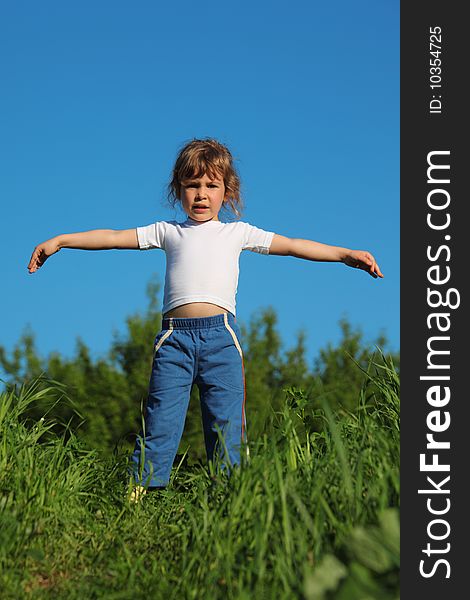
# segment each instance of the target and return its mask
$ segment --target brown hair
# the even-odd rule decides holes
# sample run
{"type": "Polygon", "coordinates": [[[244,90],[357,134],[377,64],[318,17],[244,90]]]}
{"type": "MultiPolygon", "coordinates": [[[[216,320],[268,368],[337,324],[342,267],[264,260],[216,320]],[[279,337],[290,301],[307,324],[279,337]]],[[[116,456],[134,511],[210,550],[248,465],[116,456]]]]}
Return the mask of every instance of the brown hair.
{"type": "Polygon", "coordinates": [[[211,138],[195,139],[185,144],[178,154],[172,173],[172,178],[168,186],[168,199],[173,208],[180,199],[181,182],[186,179],[198,178],[206,174],[210,177],[222,176],[225,187],[225,197],[223,205],[231,209],[237,218],[241,218],[242,202],[240,191],[240,180],[235,168],[232,155],[226,146],[211,138]]]}

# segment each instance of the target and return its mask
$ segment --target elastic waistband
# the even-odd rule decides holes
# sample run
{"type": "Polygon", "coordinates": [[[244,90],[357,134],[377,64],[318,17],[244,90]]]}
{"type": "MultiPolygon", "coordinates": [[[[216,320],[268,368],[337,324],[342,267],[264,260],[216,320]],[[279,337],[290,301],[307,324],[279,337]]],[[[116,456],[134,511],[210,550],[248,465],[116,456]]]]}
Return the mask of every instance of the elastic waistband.
{"type": "Polygon", "coordinates": [[[236,317],[230,312],[207,317],[185,318],[179,318],[171,317],[162,319],[162,329],[195,329],[217,327],[224,325],[226,321],[231,325],[236,324],[236,317]]]}

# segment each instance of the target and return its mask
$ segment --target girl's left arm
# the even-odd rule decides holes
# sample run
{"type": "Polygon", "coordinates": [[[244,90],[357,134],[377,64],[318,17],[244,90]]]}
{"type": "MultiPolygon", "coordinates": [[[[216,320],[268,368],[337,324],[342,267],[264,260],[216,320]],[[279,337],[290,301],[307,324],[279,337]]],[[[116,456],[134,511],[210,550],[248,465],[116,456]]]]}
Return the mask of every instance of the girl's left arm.
{"type": "Polygon", "coordinates": [[[384,277],[372,254],[366,251],[356,250],[351,250],[346,248],[324,244],[310,240],[290,238],[280,235],[274,234],[268,254],[275,255],[291,256],[308,260],[315,261],[342,262],[348,266],[361,269],[367,271],[373,278],[384,277]]]}

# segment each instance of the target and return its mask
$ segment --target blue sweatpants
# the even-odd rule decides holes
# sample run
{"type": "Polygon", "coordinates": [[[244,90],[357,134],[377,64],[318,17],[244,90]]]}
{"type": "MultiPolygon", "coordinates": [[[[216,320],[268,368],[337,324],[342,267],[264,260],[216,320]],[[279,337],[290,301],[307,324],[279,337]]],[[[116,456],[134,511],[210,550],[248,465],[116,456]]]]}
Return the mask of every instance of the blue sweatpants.
{"type": "Polygon", "coordinates": [[[209,317],[193,318],[163,318],[162,327],[155,340],[154,356],[145,416],[145,429],[137,439],[132,459],[133,475],[137,484],[152,486],[167,486],[172,466],[181,439],[193,383],[199,387],[207,460],[220,460],[222,468],[240,463],[241,444],[246,441],[245,402],[245,386],[243,356],[240,344],[240,329],[233,314],[226,313],[209,317]]]}

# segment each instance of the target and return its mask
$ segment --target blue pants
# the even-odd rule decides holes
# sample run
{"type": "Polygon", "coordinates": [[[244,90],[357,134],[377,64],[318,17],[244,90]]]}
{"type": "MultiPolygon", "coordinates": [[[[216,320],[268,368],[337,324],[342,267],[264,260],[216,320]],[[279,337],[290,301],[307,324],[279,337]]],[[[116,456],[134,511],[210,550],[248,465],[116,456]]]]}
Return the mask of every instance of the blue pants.
{"type": "Polygon", "coordinates": [[[240,341],[240,330],[233,314],[226,313],[209,317],[195,318],[163,318],[162,327],[155,340],[154,356],[145,416],[145,429],[137,439],[132,459],[133,475],[138,485],[163,486],[168,484],[173,463],[181,439],[193,383],[199,387],[207,460],[220,460],[223,467],[240,463],[241,443],[246,442],[245,403],[245,387],[243,357],[240,341]]]}

